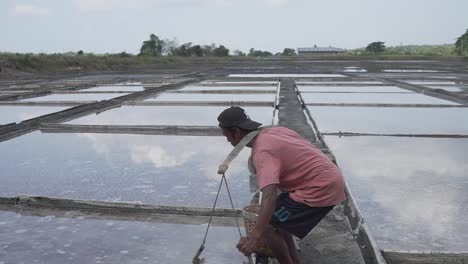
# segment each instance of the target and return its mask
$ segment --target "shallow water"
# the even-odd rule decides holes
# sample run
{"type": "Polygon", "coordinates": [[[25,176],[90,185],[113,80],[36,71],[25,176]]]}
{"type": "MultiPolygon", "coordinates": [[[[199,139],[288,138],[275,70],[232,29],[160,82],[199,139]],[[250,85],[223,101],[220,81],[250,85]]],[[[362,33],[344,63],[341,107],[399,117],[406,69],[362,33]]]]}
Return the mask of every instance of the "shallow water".
{"type": "Polygon", "coordinates": [[[17,123],[29,119],[56,112],[61,111],[67,109],[67,107],[60,107],[38,106],[0,106],[0,125],[5,124],[16,122],[17,123]]]}
{"type": "Polygon", "coordinates": [[[402,250],[465,251],[468,246],[468,197],[466,193],[468,182],[466,175],[468,168],[468,139],[399,138],[383,137],[349,137],[341,138],[327,135],[325,139],[336,157],[359,207],[375,238],[380,248],[385,249],[402,250]]]}
{"type": "Polygon", "coordinates": [[[30,98],[22,100],[20,101],[96,101],[107,100],[118,97],[123,96],[129,94],[127,93],[108,93],[110,94],[98,93],[95,94],[91,93],[76,93],[74,94],[55,94],[38,97],[30,98]]]}
{"type": "Polygon", "coordinates": [[[392,104],[433,104],[454,105],[458,105],[460,104],[420,94],[412,93],[396,94],[398,93],[388,94],[374,94],[368,93],[364,94],[354,93],[302,93],[302,97],[305,103],[369,103],[392,104]]]}
{"type": "MultiPolygon", "coordinates": [[[[83,217],[73,218],[72,214],[68,217],[19,215],[13,212],[0,211],[0,258],[2,263],[49,263],[53,264],[72,263],[106,263],[110,264],[119,263],[190,263],[203,238],[208,220],[206,219],[204,224],[175,224],[151,222],[126,221],[99,219],[92,219],[92,217],[83,217]]],[[[206,263],[242,263],[243,257],[234,247],[239,239],[237,228],[220,226],[211,226],[202,256],[206,257],[206,263]]]]}
{"type": "MultiPolygon", "coordinates": [[[[220,180],[216,170],[233,148],[224,137],[149,136],[145,135],[97,134],[43,134],[36,132],[24,136],[0,143],[0,180],[2,184],[0,188],[0,196],[17,196],[23,194],[93,200],[138,202],[169,205],[212,207],[220,180]]],[[[237,209],[251,201],[249,175],[246,164],[250,149],[246,148],[232,164],[226,175],[237,209]]],[[[219,206],[230,208],[225,187],[223,187],[219,206]]]]}
{"type": "MultiPolygon", "coordinates": [[[[174,125],[197,126],[218,126],[217,116],[228,107],[194,106],[122,106],[122,107],[105,111],[97,115],[93,114],[68,122],[68,124],[99,125],[174,125]]],[[[251,119],[266,125],[272,125],[273,111],[273,107],[243,107],[251,119]]]]}
{"type": "Polygon", "coordinates": [[[464,108],[394,108],[372,107],[317,107],[307,106],[313,118],[316,122],[321,132],[347,132],[374,133],[435,134],[459,134],[468,135],[468,109],[464,108]]]}
{"type": "Polygon", "coordinates": [[[227,102],[234,101],[252,101],[275,102],[276,93],[266,94],[195,94],[189,93],[191,94],[173,93],[163,93],[155,97],[144,100],[145,101],[223,101],[227,102]]]}
{"type": "Polygon", "coordinates": [[[320,86],[316,85],[312,86],[303,85],[299,85],[297,90],[304,92],[367,92],[380,93],[384,92],[387,93],[391,92],[400,93],[414,93],[408,90],[399,88],[395,86],[330,86],[320,86]]]}

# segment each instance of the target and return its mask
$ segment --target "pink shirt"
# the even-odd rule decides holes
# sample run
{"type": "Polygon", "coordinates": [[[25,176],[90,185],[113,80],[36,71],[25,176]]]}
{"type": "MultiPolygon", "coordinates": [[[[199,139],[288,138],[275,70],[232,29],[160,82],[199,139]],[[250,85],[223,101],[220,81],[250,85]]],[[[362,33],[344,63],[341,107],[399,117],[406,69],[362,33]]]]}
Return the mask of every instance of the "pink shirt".
{"type": "Polygon", "coordinates": [[[277,184],[280,190],[284,192],[288,192],[293,200],[306,204],[312,207],[322,207],[335,205],[345,200],[344,185],[344,179],[338,167],[324,154],[320,150],[294,131],[284,127],[272,127],[264,130],[252,141],[252,160],[256,170],[256,175],[261,189],[268,185],[277,184]]]}

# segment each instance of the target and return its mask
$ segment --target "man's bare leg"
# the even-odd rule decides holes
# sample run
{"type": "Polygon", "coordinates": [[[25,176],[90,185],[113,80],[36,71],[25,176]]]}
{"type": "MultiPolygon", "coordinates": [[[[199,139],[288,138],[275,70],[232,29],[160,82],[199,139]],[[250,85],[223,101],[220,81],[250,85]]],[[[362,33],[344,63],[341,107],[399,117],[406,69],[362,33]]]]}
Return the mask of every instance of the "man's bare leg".
{"type": "Polygon", "coordinates": [[[291,257],[291,254],[290,254],[288,245],[284,239],[283,235],[278,231],[271,228],[270,231],[266,237],[266,241],[268,241],[268,244],[274,253],[276,258],[280,263],[281,264],[295,264],[295,263],[291,257]]]}
{"type": "Polygon", "coordinates": [[[295,245],[293,236],[288,232],[280,229],[279,232],[283,238],[287,245],[290,256],[294,264],[300,264],[301,262],[299,257],[297,253],[296,245],[295,245]]]}

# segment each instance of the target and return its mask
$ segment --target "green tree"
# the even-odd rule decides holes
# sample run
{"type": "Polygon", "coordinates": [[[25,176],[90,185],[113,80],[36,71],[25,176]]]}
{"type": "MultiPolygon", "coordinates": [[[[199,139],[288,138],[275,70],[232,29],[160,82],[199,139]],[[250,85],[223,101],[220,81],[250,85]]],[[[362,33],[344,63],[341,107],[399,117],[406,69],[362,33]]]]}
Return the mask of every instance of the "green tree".
{"type": "Polygon", "coordinates": [[[84,54],[83,50],[79,50],[77,53],[77,55],[83,55],[84,54]]]}
{"type": "Polygon", "coordinates": [[[261,57],[265,57],[274,55],[271,52],[267,51],[256,50],[253,48],[252,47],[249,51],[249,52],[248,56],[261,57]]]}
{"type": "Polygon", "coordinates": [[[214,49],[213,51],[213,55],[219,57],[225,57],[229,55],[229,48],[228,50],[225,46],[221,45],[220,46],[214,49]]]}
{"type": "Polygon", "coordinates": [[[285,48],[282,53],[283,56],[293,56],[297,55],[295,49],[289,48],[285,48]]]}
{"type": "Polygon", "coordinates": [[[465,33],[459,37],[455,43],[455,50],[458,55],[467,55],[468,53],[468,28],[465,33]]]}
{"type": "Polygon", "coordinates": [[[369,44],[366,48],[366,51],[372,53],[380,53],[384,52],[386,47],[385,48],[384,42],[378,41],[377,42],[373,42],[369,44]]]}
{"type": "Polygon", "coordinates": [[[165,42],[158,37],[154,34],[151,34],[149,40],[144,41],[140,50],[140,54],[138,55],[149,56],[161,56],[165,46],[165,42]]]}
{"type": "Polygon", "coordinates": [[[191,56],[195,56],[200,57],[204,56],[204,52],[201,46],[200,45],[196,45],[192,47],[189,50],[191,56]]]}

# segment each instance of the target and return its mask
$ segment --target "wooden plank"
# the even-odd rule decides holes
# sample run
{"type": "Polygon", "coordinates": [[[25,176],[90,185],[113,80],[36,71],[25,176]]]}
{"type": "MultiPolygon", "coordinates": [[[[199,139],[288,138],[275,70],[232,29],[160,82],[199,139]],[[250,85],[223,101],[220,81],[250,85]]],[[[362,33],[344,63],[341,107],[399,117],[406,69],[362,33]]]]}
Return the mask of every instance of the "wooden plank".
{"type": "MultiPolygon", "coordinates": [[[[34,207],[16,205],[4,205],[0,204],[0,211],[10,211],[23,216],[49,217],[54,216],[59,218],[78,219],[86,219],[103,220],[128,221],[135,222],[158,223],[179,224],[186,225],[206,225],[209,219],[207,216],[162,214],[152,213],[127,213],[104,211],[70,210],[66,210],[54,208],[34,207]]],[[[212,220],[211,225],[215,226],[232,227],[237,227],[235,220],[238,219],[231,217],[213,217],[212,220]]],[[[242,225],[244,221],[237,221],[242,225]]]]}
{"type": "Polygon", "coordinates": [[[42,124],[39,129],[45,133],[102,133],[125,134],[134,134],[157,135],[195,136],[222,136],[221,128],[213,126],[212,127],[206,126],[119,126],[97,125],[81,125],[59,124],[42,124]]]}
{"type": "Polygon", "coordinates": [[[464,264],[468,263],[468,252],[424,252],[410,251],[406,252],[402,251],[388,251],[382,250],[382,253],[388,264],[464,264]]]}
{"type": "MultiPolygon", "coordinates": [[[[212,208],[189,207],[173,206],[165,206],[149,204],[133,203],[124,203],[84,200],[34,196],[25,196],[11,197],[0,197],[0,204],[5,205],[17,205],[26,207],[47,208],[51,208],[65,210],[82,210],[99,212],[120,213],[161,214],[188,215],[199,216],[210,216],[212,212],[212,208]]],[[[213,216],[222,217],[242,217],[242,210],[238,209],[217,208],[213,213],[213,216]]]]}
{"type": "Polygon", "coordinates": [[[372,235],[370,230],[364,221],[360,226],[356,238],[358,243],[364,260],[366,264],[387,264],[387,263],[378,247],[376,242],[372,235]]]}

